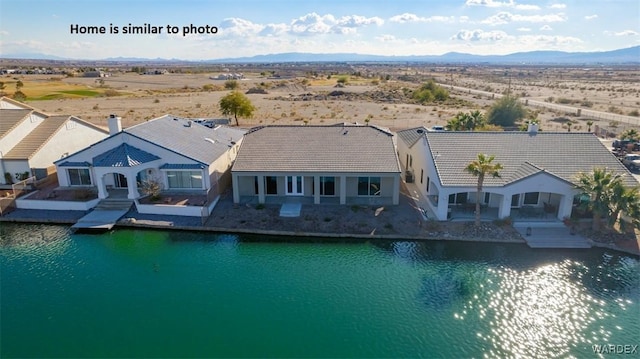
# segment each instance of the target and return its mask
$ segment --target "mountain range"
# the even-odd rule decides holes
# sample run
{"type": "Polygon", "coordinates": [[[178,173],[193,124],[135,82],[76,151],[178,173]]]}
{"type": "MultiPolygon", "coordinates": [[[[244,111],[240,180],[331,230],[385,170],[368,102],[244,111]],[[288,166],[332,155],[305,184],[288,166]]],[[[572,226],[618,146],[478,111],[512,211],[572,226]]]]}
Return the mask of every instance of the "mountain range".
{"type": "MultiPolygon", "coordinates": [[[[175,59],[171,59],[131,57],[120,57],[89,61],[126,62],[181,63],[196,63],[211,64],[234,63],[276,63],[299,62],[413,62],[436,63],[475,63],[498,64],[632,64],[640,63],[640,46],[615,50],[599,52],[528,51],[502,55],[478,55],[463,53],[451,52],[440,55],[418,55],[400,56],[372,55],[353,53],[301,53],[297,52],[270,54],[247,57],[229,58],[194,61],[175,59]]],[[[51,55],[36,53],[24,53],[22,54],[2,54],[0,58],[13,59],[32,59],[62,61],[71,59],[51,55]]]]}

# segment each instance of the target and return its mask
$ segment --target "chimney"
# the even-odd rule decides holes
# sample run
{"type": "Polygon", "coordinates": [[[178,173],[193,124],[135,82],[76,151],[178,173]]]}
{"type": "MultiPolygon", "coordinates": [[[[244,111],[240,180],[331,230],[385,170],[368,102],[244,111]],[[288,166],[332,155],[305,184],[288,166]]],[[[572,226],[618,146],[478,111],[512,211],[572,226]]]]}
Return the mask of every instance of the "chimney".
{"type": "Polygon", "coordinates": [[[118,133],[122,131],[121,117],[119,117],[114,114],[110,114],[108,120],[109,135],[113,135],[118,133]]]}
{"type": "Polygon", "coordinates": [[[528,125],[528,130],[527,128],[528,133],[532,134],[536,134],[538,132],[539,126],[537,122],[530,122],[528,125]]]}

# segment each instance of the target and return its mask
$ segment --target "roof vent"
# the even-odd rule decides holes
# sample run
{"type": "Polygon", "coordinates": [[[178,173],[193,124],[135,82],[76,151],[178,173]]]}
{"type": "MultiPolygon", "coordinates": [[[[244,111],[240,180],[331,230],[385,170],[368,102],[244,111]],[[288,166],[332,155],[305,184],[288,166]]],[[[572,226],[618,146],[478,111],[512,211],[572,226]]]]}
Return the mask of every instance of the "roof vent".
{"type": "Polygon", "coordinates": [[[419,134],[423,134],[424,132],[424,130],[422,129],[418,129],[417,132],[419,134]]]}
{"type": "Polygon", "coordinates": [[[192,121],[190,120],[185,124],[183,125],[186,127],[191,127],[192,121]]]}
{"type": "Polygon", "coordinates": [[[212,139],[207,137],[208,138],[204,138],[204,140],[213,144],[215,144],[215,140],[212,139]]]}
{"type": "Polygon", "coordinates": [[[343,135],[347,135],[349,131],[347,130],[346,129],[343,133],[343,135]]]}

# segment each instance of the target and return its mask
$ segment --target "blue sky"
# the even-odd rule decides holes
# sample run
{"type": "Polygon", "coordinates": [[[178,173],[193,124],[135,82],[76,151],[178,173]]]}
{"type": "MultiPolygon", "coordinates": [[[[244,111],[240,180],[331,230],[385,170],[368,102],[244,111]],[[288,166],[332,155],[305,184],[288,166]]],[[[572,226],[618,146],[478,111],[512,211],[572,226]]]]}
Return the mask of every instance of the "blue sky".
{"type": "Polygon", "coordinates": [[[351,53],[393,55],[438,55],[452,51],[479,54],[504,54],[530,50],[604,51],[640,45],[640,0],[451,0],[417,1],[413,0],[379,1],[328,0],[319,1],[195,0],[174,1],[158,0],[95,0],[91,1],[49,0],[0,0],[0,54],[40,53],[76,59],[97,59],[111,57],[173,58],[194,60],[249,56],[284,52],[351,53]],[[131,24],[138,26],[146,23],[164,28],[161,34],[70,34],[70,25],[121,27],[131,24]],[[192,25],[218,27],[217,34],[192,34],[183,36],[181,27],[192,25]],[[178,26],[180,34],[166,34],[166,25],[178,26]]]}

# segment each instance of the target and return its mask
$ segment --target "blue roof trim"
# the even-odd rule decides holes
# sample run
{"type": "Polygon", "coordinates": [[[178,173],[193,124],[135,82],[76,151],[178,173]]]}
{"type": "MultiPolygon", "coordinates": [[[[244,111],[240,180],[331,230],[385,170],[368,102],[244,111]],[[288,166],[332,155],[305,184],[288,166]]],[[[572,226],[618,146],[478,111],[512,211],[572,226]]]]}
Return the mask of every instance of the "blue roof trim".
{"type": "Polygon", "coordinates": [[[61,163],[57,166],[64,167],[90,167],[91,165],[90,163],[85,161],[81,162],[78,162],[66,161],[61,163]]]}
{"type": "Polygon", "coordinates": [[[133,167],[145,163],[160,159],[159,157],[130,145],[124,143],[112,149],[93,158],[94,167],[133,167]]]}
{"type": "Polygon", "coordinates": [[[205,167],[204,165],[198,164],[165,164],[160,167],[161,170],[168,169],[204,169],[205,167]]]}

